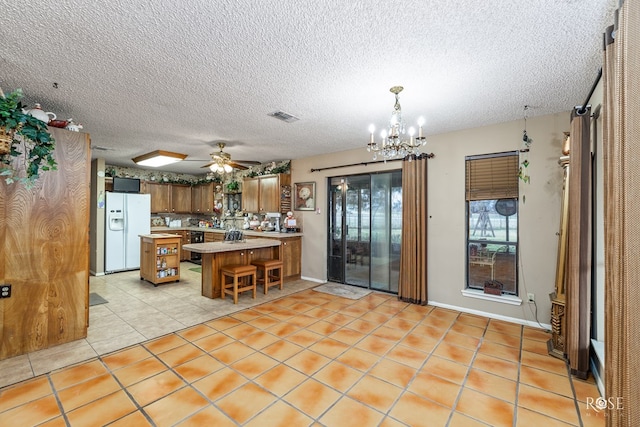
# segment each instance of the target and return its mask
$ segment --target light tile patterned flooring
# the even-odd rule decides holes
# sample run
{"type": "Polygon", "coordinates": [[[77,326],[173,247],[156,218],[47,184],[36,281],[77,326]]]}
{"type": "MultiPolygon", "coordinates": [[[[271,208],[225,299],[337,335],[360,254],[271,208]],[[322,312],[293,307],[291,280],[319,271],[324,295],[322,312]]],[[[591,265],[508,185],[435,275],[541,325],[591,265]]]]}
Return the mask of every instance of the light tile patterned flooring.
{"type": "MultiPolygon", "coordinates": [[[[124,349],[105,354],[0,389],[0,426],[94,426],[98,425],[129,426],[240,426],[487,426],[604,426],[603,414],[588,409],[587,399],[600,396],[592,380],[584,381],[569,377],[565,363],[547,355],[548,334],[540,330],[444,309],[404,304],[391,295],[373,293],[355,301],[306,289],[288,294],[275,289],[269,291],[270,301],[259,300],[256,306],[248,293],[242,295],[236,308],[228,299],[224,303],[233,312],[168,333],[149,327],[149,334],[158,333],[158,338],[143,340],[124,349]]],[[[152,312],[130,317],[131,323],[145,322],[145,317],[161,318],[152,312]]],[[[159,286],[139,299],[153,303],[153,293],[168,291],[159,286]]],[[[106,288],[98,292],[115,306],[129,301],[115,301],[106,288]]],[[[119,279],[124,289],[134,275],[122,272],[119,279]]],[[[133,310],[122,310],[117,316],[145,308],[136,304],[133,310]]],[[[2,376],[9,372],[8,363],[0,366],[2,376]]],[[[315,286],[307,282],[294,285],[300,288],[315,286]]]]}

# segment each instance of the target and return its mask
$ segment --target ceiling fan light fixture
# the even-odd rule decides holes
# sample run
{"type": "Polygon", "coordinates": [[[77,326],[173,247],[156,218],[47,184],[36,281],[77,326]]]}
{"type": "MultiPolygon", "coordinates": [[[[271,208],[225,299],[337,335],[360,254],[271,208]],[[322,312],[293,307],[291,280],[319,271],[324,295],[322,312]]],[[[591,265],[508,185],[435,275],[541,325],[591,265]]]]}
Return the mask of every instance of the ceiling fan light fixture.
{"type": "Polygon", "coordinates": [[[233,167],[226,163],[218,162],[209,166],[209,167],[212,172],[221,174],[224,173],[229,173],[233,171],[233,167]]]}
{"type": "Polygon", "coordinates": [[[139,166],[158,167],[163,166],[181,161],[185,159],[187,155],[179,153],[172,152],[161,150],[155,150],[155,151],[136,157],[131,160],[139,166]]]}

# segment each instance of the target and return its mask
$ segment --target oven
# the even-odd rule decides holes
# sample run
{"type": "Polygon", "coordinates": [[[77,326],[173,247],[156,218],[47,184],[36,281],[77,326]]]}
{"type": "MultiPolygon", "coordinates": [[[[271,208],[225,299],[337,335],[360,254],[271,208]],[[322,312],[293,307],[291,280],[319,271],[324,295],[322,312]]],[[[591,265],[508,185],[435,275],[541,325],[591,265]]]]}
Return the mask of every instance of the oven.
{"type": "MultiPolygon", "coordinates": [[[[190,231],[190,243],[204,243],[204,232],[202,231],[190,231]]],[[[191,253],[190,260],[192,263],[201,264],[201,253],[194,252],[192,251],[191,253]]]]}

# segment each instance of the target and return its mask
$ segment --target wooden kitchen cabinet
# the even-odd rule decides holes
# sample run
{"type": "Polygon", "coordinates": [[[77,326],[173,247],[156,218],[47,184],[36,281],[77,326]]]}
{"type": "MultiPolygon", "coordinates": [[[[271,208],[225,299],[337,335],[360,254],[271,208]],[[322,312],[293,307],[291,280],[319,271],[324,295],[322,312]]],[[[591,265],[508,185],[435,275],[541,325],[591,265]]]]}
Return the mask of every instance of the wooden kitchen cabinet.
{"type": "MultiPolygon", "coordinates": [[[[185,230],[177,230],[179,231],[171,232],[171,234],[175,234],[180,237],[182,246],[191,243],[190,238],[190,232],[185,230]]],[[[189,251],[181,250],[181,254],[180,259],[182,261],[186,261],[190,260],[191,253],[189,251]]]]}
{"type": "Polygon", "coordinates": [[[242,206],[245,212],[256,213],[260,213],[259,194],[259,188],[260,180],[257,178],[246,178],[243,180],[242,193],[242,206]]]}
{"type": "Polygon", "coordinates": [[[220,242],[224,241],[224,232],[214,232],[210,231],[204,233],[204,242],[207,243],[215,242],[220,241],[220,242]]]}
{"type": "Polygon", "coordinates": [[[242,206],[244,211],[254,213],[281,212],[281,192],[282,186],[290,186],[290,174],[278,174],[276,175],[266,175],[250,178],[245,178],[243,181],[242,206]]]}
{"type": "Polygon", "coordinates": [[[266,233],[261,237],[247,236],[249,238],[264,238],[277,240],[281,241],[282,256],[283,264],[283,274],[285,281],[301,279],[301,253],[302,249],[301,236],[283,237],[273,237],[268,234],[270,233],[266,233]]]}
{"type": "Polygon", "coordinates": [[[195,186],[191,188],[191,213],[200,213],[209,214],[213,212],[214,204],[214,190],[215,186],[214,183],[209,183],[195,186]]]}
{"type": "Polygon", "coordinates": [[[171,212],[171,198],[170,185],[147,181],[144,186],[145,192],[151,195],[151,213],[166,213],[171,212]]]}
{"type": "Polygon", "coordinates": [[[163,283],[180,280],[180,270],[181,248],[182,237],[178,235],[162,233],[162,234],[141,235],[140,266],[140,279],[149,281],[156,286],[161,283],[163,283]]]}
{"type": "Polygon", "coordinates": [[[171,191],[171,212],[176,213],[191,213],[192,204],[191,199],[191,187],[187,185],[172,184],[170,185],[171,191]]]}
{"type": "Polygon", "coordinates": [[[281,238],[284,264],[283,266],[284,274],[283,274],[286,279],[291,280],[299,279],[301,275],[301,249],[302,251],[301,237],[281,238]]]}

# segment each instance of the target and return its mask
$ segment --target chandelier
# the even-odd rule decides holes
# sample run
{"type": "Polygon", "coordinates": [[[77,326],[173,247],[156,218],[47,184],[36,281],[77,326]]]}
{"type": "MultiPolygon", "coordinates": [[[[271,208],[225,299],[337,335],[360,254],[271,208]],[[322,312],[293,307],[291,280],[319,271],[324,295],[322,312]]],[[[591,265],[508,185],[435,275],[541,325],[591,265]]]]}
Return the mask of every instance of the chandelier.
{"type": "Polygon", "coordinates": [[[374,138],[374,134],[375,128],[373,124],[369,126],[370,137],[370,141],[367,146],[367,151],[373,153],[373,160],[377,160],[380,155],[385,161],[394,157],[403,158],[409,155],[420,155],[420,147],[426,145],[426,139],[423,135],[423,130],[424,118],[419,118],[418,123],[419,129],[418,136],[414,138],[415,130],[412,126],[406,132],[399,99],[399,93],[403,90],[403,86],[395,86],[389,89],[395,96],[395,103],[388,128],[382,130],[380,135],[381,139],[380,143],[376,142],[374,138]],[[409,137],[405,136],[408,132],[409,137]]]}

